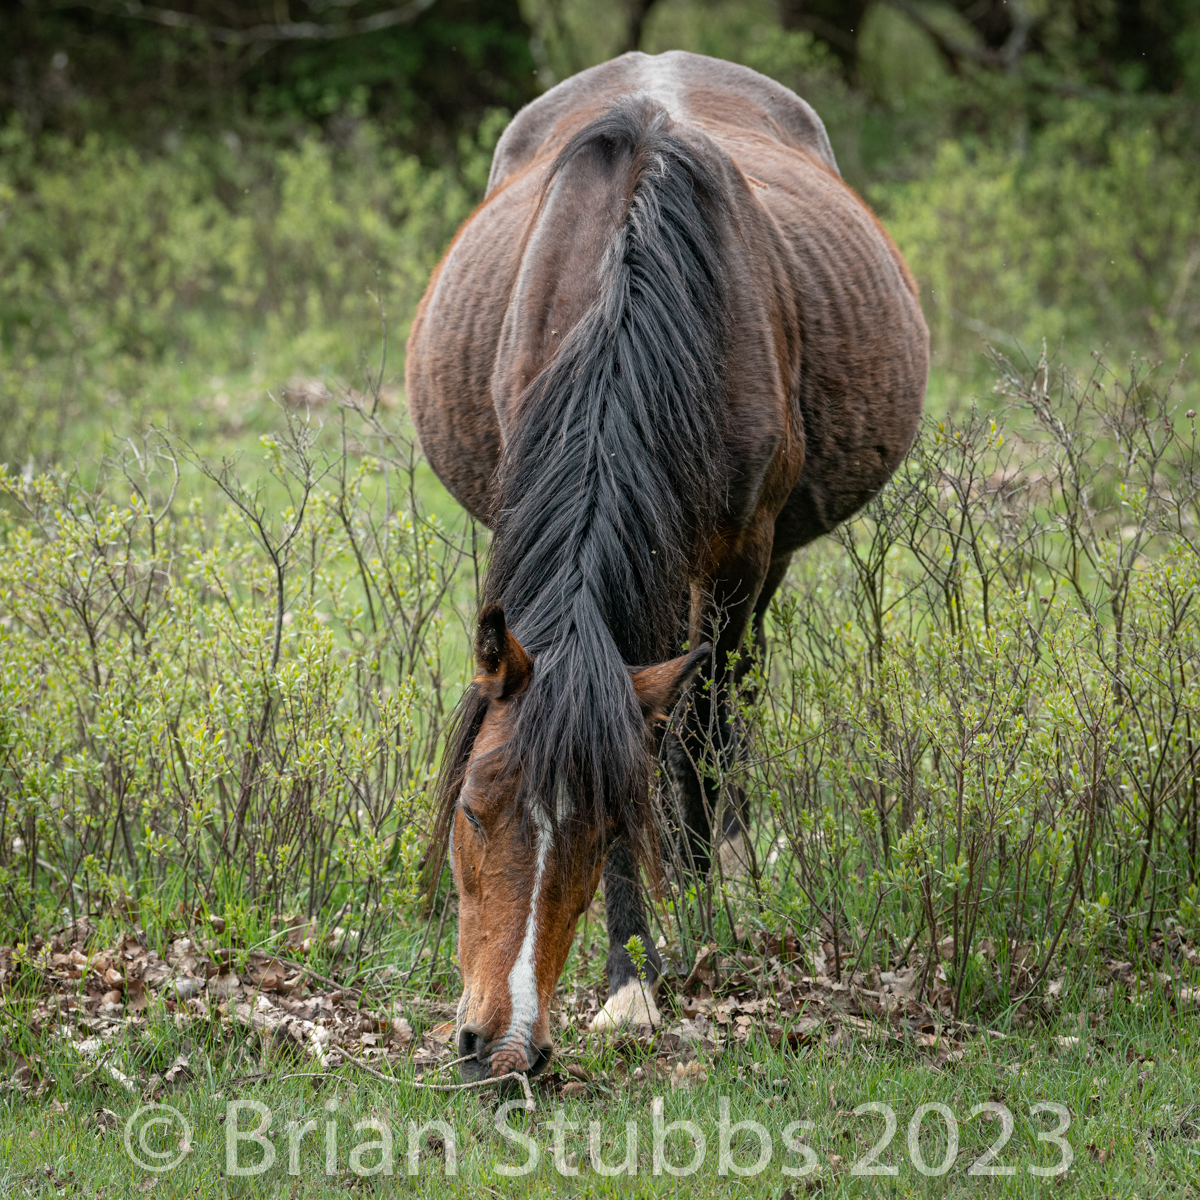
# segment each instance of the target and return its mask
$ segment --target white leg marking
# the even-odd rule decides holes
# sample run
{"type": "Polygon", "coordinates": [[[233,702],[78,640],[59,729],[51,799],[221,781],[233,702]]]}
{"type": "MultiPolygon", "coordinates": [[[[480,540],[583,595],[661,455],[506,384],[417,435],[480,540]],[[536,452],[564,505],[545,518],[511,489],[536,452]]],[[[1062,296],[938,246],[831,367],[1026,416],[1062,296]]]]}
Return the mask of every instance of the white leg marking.
{"type": "Polygon", "coordinates": [[[601,1011],[592,1021],[590,1028],[592,1032],[605,1032],[617,1029],[623,1025],[659,1027],[661,1018],[653,997],[653,985],[635,979],[621,986],[615,993],[611,994],[601,1011]]]}

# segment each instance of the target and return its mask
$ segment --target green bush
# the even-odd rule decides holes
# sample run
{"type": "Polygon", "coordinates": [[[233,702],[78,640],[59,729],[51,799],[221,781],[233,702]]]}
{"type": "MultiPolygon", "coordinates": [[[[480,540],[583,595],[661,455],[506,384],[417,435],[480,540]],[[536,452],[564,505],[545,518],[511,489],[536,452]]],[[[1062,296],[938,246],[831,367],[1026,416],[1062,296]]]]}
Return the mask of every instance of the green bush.
{"type": "Polygon", "coordinates": [[[1037,136],[1028,150],[969,149],[965,141],[944,142],[929,170],[906,183],[881,185],[871,193],[921,286],[923,304],[931,328],[936,363],[962,368],[983,342],[1030,351],[1043,339],[1077,363],[1096,344],[1111,344],[1114,355],[1145,351],[1177,361],[1200,332],[1200,165],[1178,153],[1152,125],[1111,124],[1091,102],[1066,104],[1060,120],[1037,136]]]}
{"type": "MultiPolygon", "coordinates": [[[[246,374],[258,393],[297,374],[350,377],[367,354],[377,362],[381,307],[387,317],[393,365],[430,269],[485,185],[489,153],[506,117],[496,111],[449,165],[434,169],[389,147],[379,126],[346,118],[336,138],[310,135],[289,144],[197,135],[151,156],[95,134],[79,142],[31,134],[14,120],[0,134],[0,459],[16,469],[63,461],[94,440],[169,420],[189,429],[220,380],[246,374]]],[[[957,135],[943,91],[967,86],[940,80],[904,114],[883,114],[842,83],[811,36],[755,26],[739,42],[745,60],[809,94],[826,117],[850,177],[862,179],[917,276],[933,334],[935,378],[979,376],[981,342],[1028,350],[1042,337],[1071,363],[1098,345],[1176,359],[1188,349],[1200,328],[1200,167],[1174,107],[1157,114],[1083,97],[1061,102],[1036,133],[1010,139],[957,135]],[[894,155],[871,176],[858,156],[862,139],[892,122],[942,131],[941,149],[894,155]]],[[[1019,132],[1033,121],[1019,94],[995,82],[996,102],[1015,110],[1005,126],[1019,132]]]]}
{"type": "MultiPolygon", "coordinates": [[[[999,385],[1013,411],[927,424],[895,479],[860,518],[801,556],[770,614],[767,647],[740,705],[748,742],[737,762],[711,756],[723,805],[742,787],[752,799],[754,889],[667,885],[664,924],[688,948],[747,923],[774,937],[795,933],[819,971],[887,970],[913,964],[946,1010],[994,1012],[1098,953],[1168,963],[1195,939],[1200,866],[1200,464],[1194,414],[1182,415],[1149,377],[1054,378],[1044,362],[1030,375],[1010,370],[999,385]]],[[[259,481],[224,464],[177,481],[177,451],[161,440],[130,450],[91,491],[64,475],[0,479],[9,507],[0,527],[0,938],[107,912],[161,930],[189,912],[215,912],[257,928],[294,913],[329,922],[352,910],[361,954],[383,953],[414,898],[443,726],[464,685],[479,573],[473,543],[425,513],[424,465],[386,420],[355,404],[341,411],[342,451],[322,458],[315,426],[294,417],[264,442],[259,481]],[[345,453],[371,440],[375,456],[345,453]],[[228,506],[212,514],[213,488],[228,506]]]]}
{"type": "Polygon", "coordinates": [[[379,327],[381,307],[392,316],[392,333],[402,339],[425,282],[442,248],[483,190],[490,148],[505,121],[499,113],[483,124],[479,141],[463,144],[456,169],[430,169],[386,146],[378,129],[362,121],[340,147],[311,136],[286,149],[195,138],[160,156],[143,158],[129,148],[92,134],[78,146],[57,138],[34,139],[16,122],[0,133],[0,455],[0,462],[49,461],[80,446],[80,420],[122,425],[156,375],[199,363],[208,375],[246,367],[264,347],[289,348],[294,361],[306,357],[295,345],[316,339],[336,369],[352,369],[365,330],[379,327]]]}
{"type": "Polygon", "coordinates": [[[329,914],[349,897],[366,906],[367,929],[412,897],[427,787],[446,708],[463,687],[464,639],[454,617],[467,545],[432,519],[389,503],[414,491],[412,448],[364,413],[346,414],[374,435],[381,454],[354,464],[321,462],[314,451],[315,430],[295,419],[278,438],[265,438],[261,482],[246,486],[227,464],[208,473],[230,506],[213,518],[200,501],[177,500],[178,462],[174,448],[156,439],[111,465],[104,490],[86,491],[70,477],[0,478],[13,511],[0,530],[0,893],[8,933],[116,906],[157,929],[171,911],[329,914]]]}
{"type": "Polygon", "coordinates": [[[1200,855],[1200,460],[1194,411],[1182,415],[1146,376],[1053,380],[1044,359],[1034,373],[1009,372],[1001,387],[1014,408],[1005,424],[988,414],[928,425],[888,489],[829,543],[809,550],[775,605],[758,696],[742,710],[753,748],[729,773],[760,805],[758,858],[772,882],[758,899],[769,926],[814,932],[835,971],[840,950],[858,970],[918,960],[946,1011],[1000,1007],[1096,951],[1166,963],[1194,933],[1200,855]]]}

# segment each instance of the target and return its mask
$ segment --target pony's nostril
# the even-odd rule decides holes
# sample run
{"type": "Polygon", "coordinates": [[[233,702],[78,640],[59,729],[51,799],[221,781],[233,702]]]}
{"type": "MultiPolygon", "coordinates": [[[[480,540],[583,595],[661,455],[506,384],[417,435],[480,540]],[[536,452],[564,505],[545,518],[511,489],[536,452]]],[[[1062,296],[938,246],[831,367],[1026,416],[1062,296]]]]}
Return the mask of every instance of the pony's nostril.
{"type": "Polygon", "coordinates": [[[484,1042],[482,1035],[477,1031],[469,1027],[465,1027],[460,1032],[458,1040],[458,1053],[460,1058],[479,1058],[484,1042]]]}
{"type": "Polygon", "coordinates": [[[530,1077],[535,1076],[547,1066],[552,1056],[552,1044],[543,1046],[532,1046],[532,1056],[528,1073],[530,1077]]]}

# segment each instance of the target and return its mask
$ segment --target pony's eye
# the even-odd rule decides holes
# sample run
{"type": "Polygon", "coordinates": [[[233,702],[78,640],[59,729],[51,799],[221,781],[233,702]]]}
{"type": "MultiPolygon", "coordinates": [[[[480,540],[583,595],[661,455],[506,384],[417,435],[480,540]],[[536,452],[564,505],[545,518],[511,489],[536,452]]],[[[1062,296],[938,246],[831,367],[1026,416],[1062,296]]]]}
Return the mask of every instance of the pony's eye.
{"type": "Polygon", "coordinates": [[[463,806],[462,811],[464,815],[475,830],[479,831],[481,828],[479,821],[469,808],[463,806]]]}

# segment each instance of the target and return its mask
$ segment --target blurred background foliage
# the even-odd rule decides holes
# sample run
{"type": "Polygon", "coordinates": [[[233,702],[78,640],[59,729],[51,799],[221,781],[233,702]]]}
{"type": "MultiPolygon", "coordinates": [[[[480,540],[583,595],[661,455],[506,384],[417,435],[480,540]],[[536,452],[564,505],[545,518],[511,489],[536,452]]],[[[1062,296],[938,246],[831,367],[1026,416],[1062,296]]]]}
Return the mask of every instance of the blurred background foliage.
{"type": "Polygon", "coordinates": [[[942,412],[985,381],[984,343],[1036,359],[1044,339],[1053,358],[1081,365],[1091,351],[1178,363],[1200,323],[1200,11],[1186,0],[617,0],[605,5],[569,0],[177,0],[169,7],[113,0],[20,0],[0,17],[6,50],[0,93],[0,460],[21,468],[66,459],[112,435],[160,422],[220,440],[267,423],[266,393],[295,377],[351,379],[377,369],[387,332],[386,379],[400,378],[402,341],[426,275],[454,230],[482,193],[491,147],[510,113],[565,76],[627,50],[684,48],[747,63],[805,95],[825,118],[844,175],[878,210],[915,269],[935,341],[930,406],[942,412]]]}

